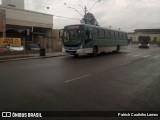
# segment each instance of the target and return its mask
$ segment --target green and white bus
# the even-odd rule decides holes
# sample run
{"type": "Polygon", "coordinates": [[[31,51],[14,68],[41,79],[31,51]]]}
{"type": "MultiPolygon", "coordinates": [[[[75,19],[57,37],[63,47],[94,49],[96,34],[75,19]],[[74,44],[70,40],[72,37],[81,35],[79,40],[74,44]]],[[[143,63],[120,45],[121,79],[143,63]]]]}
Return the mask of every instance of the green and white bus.
{"type": "Polygon", "coordinates": [[[86,24],[75,24],[77,25],[73,25],[65,26],[63,30],[63,35],[62,40],[63,44],[62,51],[71,55],[77,56],[81,54],[91,54],[96,57],[97,53],[106,52],[110,52],[114,51],[118,52],[122,49],[126,48],[126,47],[128,44],[127,33],[122,31],[118,30],[109,29],[97,26],[90,25],[86,24]]]}

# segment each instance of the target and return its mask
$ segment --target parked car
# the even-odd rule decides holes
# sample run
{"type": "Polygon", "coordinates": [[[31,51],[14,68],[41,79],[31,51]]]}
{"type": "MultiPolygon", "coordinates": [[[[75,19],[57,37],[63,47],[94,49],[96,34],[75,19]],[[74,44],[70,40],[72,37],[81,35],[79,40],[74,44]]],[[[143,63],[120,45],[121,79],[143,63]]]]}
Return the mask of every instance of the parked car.
{"type": "Polygon", "coordinates": [[[40,50],[40,46],[37,44],[29,44],[28,46],[28,50],[32,50],[39,51],[40,50]]]}
{"type": "Polygon", "coordinates": [[[10,51],[23,51],[24,50],[24,46],[16,44],[10,44],[9,46],[8,44],[6,48],[10,51]]]}
{"type": "Polygon", "coordinates": [[[0,44],[0,52],[5,52],[6,51],[6,47],[4,45],[0,44]]]}

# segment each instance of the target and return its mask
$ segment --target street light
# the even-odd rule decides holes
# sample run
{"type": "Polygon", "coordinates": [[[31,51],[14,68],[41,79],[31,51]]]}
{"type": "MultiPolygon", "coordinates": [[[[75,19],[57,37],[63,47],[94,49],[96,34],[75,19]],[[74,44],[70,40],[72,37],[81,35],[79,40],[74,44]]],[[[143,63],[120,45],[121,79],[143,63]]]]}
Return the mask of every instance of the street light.
{"type": "Polygon", "coordinates": [[[84,12],[84,7],[81,5],[77,5],[81,7],[84,12]]]}
{"type": "Polygon", "coordinates": [[[83,16],[77,9],[70,7],[66,7],[69,8],[73,9],[77,12],[83,17],[83,16]]]}
{"type": "Polygon", "coordinates": [[[79,15],[83,16],[78,10],[72,7],[71,7],[67,6],[67,2],[66,4],[65,2],[64,5],[68,8],[72,9],[79,13],[79,15]]]}
{"type": "MultiPolygon", "coordinates": [[[[87,8],[88,7],[84,6],[84,9],[82,5],[77,5],[79,6],[83,9],[84,13],[84,16],[76,9],[72,7],[66,7],[72,9],[73,9],[77,12],[83,17],[84,17],[84,19],[82,17],[82,20],[84,20],[84,22],[86,25],[86,14],[90,12],[93,7],[99,2],[102,0],[99,0],[95,2],[92,6],[88,12],[87,13],[87,8]]],[[[66,5],[68,4],[64,3],[65,6],[68,6],[66,5]]]]}
{"type": "Polygon", "coordinates": [[[102,0],[98,0],[98,1],[94,3],[88,12],[88,14],[91,10],[97,3],[101,1],[102,0]]]}
{"type": "MultiPolygon", "coordinates": [[[[83,9],[84,13],[84,15],[83,15],[76,9],[72,7],[66,7],[72,9],[79,13],[80,16],[81,14],[82,18],[86,15],[87,9],[85,5],[84,10],[83,7],[84,6],[80,5],[77,6],[81,6],[82,10],[83,9]]],[[[68,4],[64,3],[65,6],[68,6],[66,5],[68,4]]],[[[85,24],[86,22],[84,17],[84,19],[85,24]]]]}

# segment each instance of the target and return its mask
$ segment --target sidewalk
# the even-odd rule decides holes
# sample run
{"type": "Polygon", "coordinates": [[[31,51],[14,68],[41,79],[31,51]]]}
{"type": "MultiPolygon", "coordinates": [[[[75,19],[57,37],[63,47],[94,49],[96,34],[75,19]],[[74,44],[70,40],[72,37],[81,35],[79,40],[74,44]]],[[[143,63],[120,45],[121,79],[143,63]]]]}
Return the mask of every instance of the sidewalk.
{"type": "Polygon", "coordinates": [[[46,53],[46,55],[44,56],[40,56],[40,54],[38,53],[34,54],[30,54],[26,55],[28,54],[14,55],[10,55],[0,56],[0,62],[15,61],[20,60],[35,59],[46,58],[53,57],[64,56],[64,53],[60,52],[54,52],[52,53],[46,53]]]}

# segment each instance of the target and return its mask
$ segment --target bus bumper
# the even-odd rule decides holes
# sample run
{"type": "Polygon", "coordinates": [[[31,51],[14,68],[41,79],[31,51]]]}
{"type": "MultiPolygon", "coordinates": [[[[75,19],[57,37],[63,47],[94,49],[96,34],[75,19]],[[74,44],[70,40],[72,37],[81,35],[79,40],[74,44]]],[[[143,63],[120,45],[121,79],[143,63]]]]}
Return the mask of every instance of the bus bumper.
{"type": "Polygon", "coordinates": [[[90,48],[80,48],[82,49],[72,50],[66,50],[68,49],[61,50],[64,52],[71,55],[80,54],[81,55],[85,54],[92,53],[92,50],[94,49],[90,48]]]}

